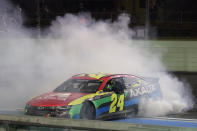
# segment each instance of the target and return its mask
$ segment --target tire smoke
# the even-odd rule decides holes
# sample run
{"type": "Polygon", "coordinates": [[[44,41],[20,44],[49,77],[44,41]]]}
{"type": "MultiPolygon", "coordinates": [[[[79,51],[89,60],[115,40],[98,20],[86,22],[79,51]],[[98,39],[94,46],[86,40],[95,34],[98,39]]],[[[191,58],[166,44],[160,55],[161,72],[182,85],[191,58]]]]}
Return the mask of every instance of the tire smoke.
{"type": "MultiPolygon", "coordinates": [[[[171,113],[179,113],[192,108],[194,103],[192,95],[188,85],[186,85],[175,77],[167,73],[164,65],[161,60],[162,56],[162,52],[159,50],[153,50],[147,47],[151,45],[148,41],[136,41],[132,39],[132,31],[128,26],[130,17],[125,14],[120,15],[118,19],[114,22],[106,21],[96,21],[87,14],[73,15],[67,14],[63,17],[58,17],[49,28],[45,30],[43,35],[38,38],[32,37],[33,32],[22,25],[22,16],[19,12],[15,14],[5,11],[1,11],[0,16],[4,19],[0,19],[0,27],[0,54],[0,108],[12,109],[19,108],[23,108],[25,104],[31,97],[36,96],[44,92],[52,91],[56,86],[72,75],[83,73],[103,72],[110,73],[125,73],[138,74],[144,76],[150,76],[159,77],[161,86],[163,92],[164,100],[158,101],[146,100],[142,100],[139,107],[139,115],[148,116],[159,116],[171,113]]],[[[0,2],[0,9],[4,9],[8,7],[17,12],[13,6],[6,2],[0,2]]]]}

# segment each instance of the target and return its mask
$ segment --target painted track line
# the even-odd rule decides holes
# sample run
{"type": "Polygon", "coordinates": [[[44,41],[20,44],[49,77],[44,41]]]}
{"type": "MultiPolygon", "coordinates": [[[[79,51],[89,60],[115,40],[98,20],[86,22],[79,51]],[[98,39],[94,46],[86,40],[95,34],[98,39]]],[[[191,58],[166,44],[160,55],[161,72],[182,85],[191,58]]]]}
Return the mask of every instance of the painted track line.
{"type": "Polygon", "coordinates": [[[175,118],[161,117],[147,118],[149,117],[144,118],[140,117],[135,117],[137,118],[129,118],[118,120],[114,120],[117,122],[132,123],[138,124],[151,125],[167,126],[178,127],[184,127],[197,128],[197,120],[195,119],[189,119],[175,118]]]}

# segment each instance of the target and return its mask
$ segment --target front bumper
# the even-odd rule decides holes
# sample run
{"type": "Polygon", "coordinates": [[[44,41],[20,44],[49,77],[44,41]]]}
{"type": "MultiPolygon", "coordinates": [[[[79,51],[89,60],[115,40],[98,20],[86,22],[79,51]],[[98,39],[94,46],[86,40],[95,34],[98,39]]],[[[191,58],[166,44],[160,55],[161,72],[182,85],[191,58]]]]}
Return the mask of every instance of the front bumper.
{"type": "Polygon", "coordinates": [[[70,117],[69,113],[70,109],[55,109],[55,108],[53,109],[49,107],[42,107],[30,106],[26,106],[25,109],[25,114],[28,115],[38,116],[53,117],[57,117],[70,118],[70,117]]]}

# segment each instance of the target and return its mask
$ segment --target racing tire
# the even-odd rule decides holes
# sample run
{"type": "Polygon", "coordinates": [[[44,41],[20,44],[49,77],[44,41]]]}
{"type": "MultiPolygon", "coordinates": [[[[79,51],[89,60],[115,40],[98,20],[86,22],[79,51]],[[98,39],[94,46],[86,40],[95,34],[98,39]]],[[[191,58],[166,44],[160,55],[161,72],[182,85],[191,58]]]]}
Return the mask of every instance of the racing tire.
{"type": "Polygon", "coordinates": [[[90,102],[85,102],[82,107],[80,115],[81,119],[83,119],[94,120],[96,116],[96,113],[94,105],[90,102]]]}
{"type": "Polygon", "coordinates": [[[138,113],[138,109],[139,105],[137,104],[134,108],[134,114],[137,115],[138,113]]]}

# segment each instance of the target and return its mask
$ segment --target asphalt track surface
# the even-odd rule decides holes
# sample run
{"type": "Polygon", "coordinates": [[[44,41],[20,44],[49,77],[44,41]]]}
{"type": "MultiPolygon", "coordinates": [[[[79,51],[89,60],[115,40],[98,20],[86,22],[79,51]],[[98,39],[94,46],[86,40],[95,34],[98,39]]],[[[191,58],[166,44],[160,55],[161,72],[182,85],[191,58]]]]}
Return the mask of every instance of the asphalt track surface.
{"type": "MultiPolygon", "coordinates": [[[[136,124],[153,125],[165,126],[180,127],[184,127],[197,128],[197,111],[191,111],[180,114],[173,114],[168,116],[162,117],[134,117],[132,116],[125,119],[112,120],[117,122],[132,123],[136,124]]],[[[23,109],[19,109],[15,110],[0,110],[0,114],[19,115],[24,115],[23,109]]]]}
{"type": "Polygon", "coordinates": [[[140,117],[138,118],[129,118],[125,119],[115,120],[117,122],[132,123],[138,124],[151,125],[165,126],[180,127],[184,127],[197,128],[197,121],[196,119],[192,119],[176,118],[164,117],[160,117],[146,118],[140,117]]]}

